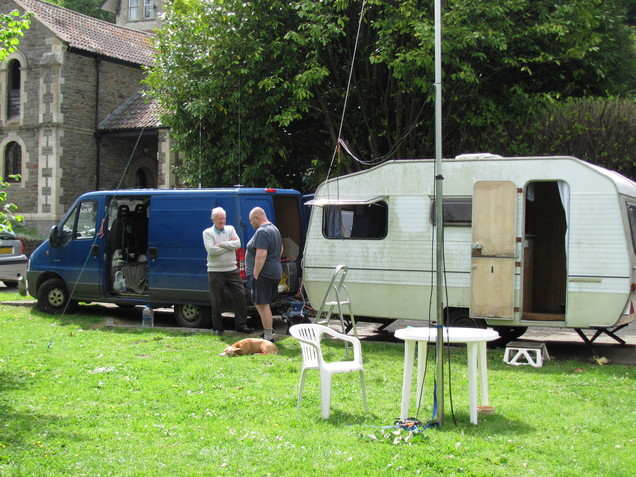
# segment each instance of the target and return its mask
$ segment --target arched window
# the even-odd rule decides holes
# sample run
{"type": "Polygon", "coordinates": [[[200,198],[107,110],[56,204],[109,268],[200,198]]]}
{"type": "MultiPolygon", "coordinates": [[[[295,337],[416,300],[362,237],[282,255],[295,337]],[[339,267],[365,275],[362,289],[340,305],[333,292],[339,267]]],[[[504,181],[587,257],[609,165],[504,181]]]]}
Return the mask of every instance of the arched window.
{"type": "Polygon", "coordinates": [[[22,163],[22,154],[21,147],[17,142],[13,141],[8,143],[5,149],[4,162],[4,179],[8,182],[20,182],[22,178],[12,178],[11,175],[21,175],[22,173],[21,169],[22,163]]]}
{"type": "Polygon", "coordinates": [[[149,183],[147,175],[145,170],[141,168],[136,171],[135,176],[135,187],[138,188],[148,188],[149,186],[148,182],[149,183]]]}
{"type": "Polygon", "coordinates": [[[8,65],[7,92],[7,118],[11,119],[20,115],[20,105],[21,77],[21,65],[19,61],[14,59],[10,61],[8,65]]]}

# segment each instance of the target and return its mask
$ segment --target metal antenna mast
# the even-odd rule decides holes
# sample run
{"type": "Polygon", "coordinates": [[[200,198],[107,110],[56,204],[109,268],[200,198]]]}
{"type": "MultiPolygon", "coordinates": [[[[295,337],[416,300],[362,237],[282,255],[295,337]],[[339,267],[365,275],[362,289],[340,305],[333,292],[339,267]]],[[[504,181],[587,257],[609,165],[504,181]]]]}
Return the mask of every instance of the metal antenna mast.
{"type": "Polygon", "coordinates": [[[443,351],[443,272],[442,268],[443,262],[443,201],[442,186],[443,182],[442,167],[442,66],[441,62],[442,48],[441,23],[441,0],[434,0],[435,46],[435,187],[436,247],[436,311],[437,321],[436,352],[436,378],[435,397],[437,405],[437,423],[440,428],[444,422],[444,374],[443,351]]]}

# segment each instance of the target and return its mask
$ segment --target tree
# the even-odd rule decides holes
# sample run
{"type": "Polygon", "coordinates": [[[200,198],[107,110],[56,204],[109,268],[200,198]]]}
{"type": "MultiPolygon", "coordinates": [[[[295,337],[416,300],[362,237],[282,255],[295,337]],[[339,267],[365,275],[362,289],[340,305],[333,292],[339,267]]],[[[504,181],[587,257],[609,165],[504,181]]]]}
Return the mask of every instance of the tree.
{"type": "MultiPolygon", "coordinates": [[[[193,183],[228,185],[240,180],[247,185],[268,184],[302,188],[307,185],[308,171],[315,170],[314,180],[322,180],[327,170],[338,172],[362,167],[345,154],[333,161],[338,138],[344,139],[355,154],[371,163],[397,157],[432,157],[434,150],[433,104],[434,54],[433,1],[412,0],[369,0],[365,3],[348,0],[301,1],[265,0],[176,0],[168,4],[163,26],[156,38],[157,62],[147,78],[151,91],[168,111],[163,121],[172,128],[176,147],[187,155],[185,164],[178,172],[193,183]]],[[[477,149],[484,138],[504,141],[502,124],[521,120],[541,109],[546,100],[591,95],[623,94],[636,88],[634,44],[618,0],[507,0],[445,1],[444,6],[444,149],[446,156],[477,149]]]]}
{"type": "Polygon", "coordinates": [[[28,29],[30,25],[30,21],[31,13],[25,13],[21,14],[16,9],[7,14],[0,14],[0,62],[4,61],[10,53],[15,51],[23,34],[24,30],[28,29]]]}
{"type": "Polygon", "coordinates": [[[102,20],[114,23],[115,19],[115,15],[100,8],[101,1],[93,0],[44,0],[50,3],[56,5],[102,20]]]}
{"type": "Polygon", "coordinates": [[[570,155],[618,172],[632,179],[636,179],[636,103],[633,99],[607,98],[572,98],[547,106],[544,111],[522,124],[513,125],[507,135],[508,141],[502,152],[505,155],[570,155]]]}
{"type": "MultiPolygon", "coordinates": [[[[0,224],[7,226],[11,231],[14,223],[23,221],[23,216],[15,214],[18,208],[14,203],[6,203],[7,197],[6,190],[9,184],[0,176],[0,224]]],[[[13,175],[9,177],[16,178],[13,175]]]]}
{"type": "MultiPolygon", "coordinates": [[[[23,35],[23,31],[29,28],[30,24],[30,13],[25,13],[21,15],[16,9],[7,14],[0,14],[0,62],[4,61],[10,53],[14,52],[19,44],[19,40],[23,35]]],[[[12,203],[5,204],[6,200],[6,189],[9,184],[0,176],[0,224],[6,225],[11,229],[12,223],[21,221],[22,217],[13,213],[18,209],[16,205],[12,203]]]]}

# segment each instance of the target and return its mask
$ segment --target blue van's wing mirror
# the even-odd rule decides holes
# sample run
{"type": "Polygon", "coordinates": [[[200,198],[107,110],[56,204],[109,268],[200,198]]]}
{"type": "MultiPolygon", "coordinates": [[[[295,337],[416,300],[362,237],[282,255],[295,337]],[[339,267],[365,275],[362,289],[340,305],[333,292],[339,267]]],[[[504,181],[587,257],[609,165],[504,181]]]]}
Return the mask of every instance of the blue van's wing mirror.
{"type": "Polygon", "coordinates": [[[50,245],[55,248],[60,247],[61,245],[61,238],[60,238],[57,225],[56,225],[51,228],[49,238],[50,245]]]}

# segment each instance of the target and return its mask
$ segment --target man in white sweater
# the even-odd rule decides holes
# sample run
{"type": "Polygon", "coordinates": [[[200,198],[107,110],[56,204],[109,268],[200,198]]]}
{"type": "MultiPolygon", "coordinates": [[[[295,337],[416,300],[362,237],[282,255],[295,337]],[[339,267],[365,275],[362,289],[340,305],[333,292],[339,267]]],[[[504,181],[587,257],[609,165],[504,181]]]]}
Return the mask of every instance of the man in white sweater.
{"type": "Polygon", "coordinates": [[[250,333],[254,331],[247,326],[247,315],[245,290],[237,267],[235,250],[239,249],[241,245],[240,240],[233,226],[226,224],[226,211],[219,206],[211,210],[211,218],[214,225],[204,230],[203,235],[204,245],[207,251],[207,265],[212,307],[212,325],[215,334],[222,335],[224,330],[221,312],[221,298],[225,287],[227,286],[232,296],[234,308],[236,328],[239,332],[250,333]]]}

